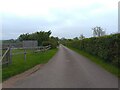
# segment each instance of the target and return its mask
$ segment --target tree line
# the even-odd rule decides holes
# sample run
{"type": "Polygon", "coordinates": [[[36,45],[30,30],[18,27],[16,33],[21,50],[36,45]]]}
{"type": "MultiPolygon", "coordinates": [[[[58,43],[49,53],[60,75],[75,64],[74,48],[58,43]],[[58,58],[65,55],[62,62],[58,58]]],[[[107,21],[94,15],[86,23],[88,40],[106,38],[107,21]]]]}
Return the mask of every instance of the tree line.
{"type": "Polygon", "coordinates": [[[115,65],[117,67],[119,66],[120,69],[119,63],[120,65],[120,53],[119,49],[120,43],[120,35],[119,33],[117,34],[107,35],[98,37],[94,37],[81,39],[77,37],[72,39],[66,39],[64,38],[60,40],[60,44],[61,43],[66,46],[70,47],[86,52],[90,54],[98,57],[104,60],[105,62],[110,63],[113,65],[115,65]]]}
{"type": "Polygon", "coordinates": [[[57,37],[50,36],[52,32],[50,31],[44,32],[46,31],[38,31],[40,32],[30,33],[32,34],[27,33],[25,34],[21,34],[18,38],[19,41],[30,40],[37,40],[38,42],[38,46],[42,46],[51,45],[52,48],[56,48],[57,47],[59,38],[57,37]]]}

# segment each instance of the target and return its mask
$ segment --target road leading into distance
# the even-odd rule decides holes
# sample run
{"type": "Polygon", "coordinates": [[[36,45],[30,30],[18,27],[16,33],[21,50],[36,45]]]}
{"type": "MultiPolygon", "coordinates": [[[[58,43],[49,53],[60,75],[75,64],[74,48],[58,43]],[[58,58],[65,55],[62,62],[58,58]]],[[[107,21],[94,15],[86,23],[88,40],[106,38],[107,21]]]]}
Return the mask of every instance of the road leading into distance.
{"type": "Polygon", "coordinates": [[[92,62],[86,58],[80,55],[73,51],[62,45],[60,45],[59,50],[53,58],[44,66],[39,70],[33,74],[22,80],[18,81],[14,84],[13,88],[117,88],[118,86],[118,78],[106,71],[104,69],[97,65],[92,62]]]}

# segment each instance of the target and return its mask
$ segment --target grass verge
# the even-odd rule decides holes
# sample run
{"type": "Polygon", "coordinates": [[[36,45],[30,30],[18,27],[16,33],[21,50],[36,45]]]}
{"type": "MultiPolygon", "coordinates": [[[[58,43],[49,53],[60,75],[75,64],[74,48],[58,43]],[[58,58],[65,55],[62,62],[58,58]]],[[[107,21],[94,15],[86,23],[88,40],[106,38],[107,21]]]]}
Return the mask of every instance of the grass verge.
{"type": "Polygon", "coordinates": [[[120,70],[119,68],[111,64],[106,62],[102,59],[98,58],[100,57],[94,56],[92,55],[83,51],[70,47],[67,47],[72,50],[73,50],[81,55],[86,57],[92,61],[93,62],[100,66],[109,72],[110,72],[120,78],[120,73],[118,73],[120,70]]]}
{"type": "Polygon", "coordinates": [[[45,64],[46,63],[54,56],[58,49],[52,49],[44,52],[32,53],[28,53],[26,57],[26,62],[24,59],[24,55],[23,54],[13,55],[13,56],[12,59],[13,57],[12,64],[8,66],[3,68],[2,71],[2,81],[3,81],[13,76],[21,73],[39,64],[45,64]]]}

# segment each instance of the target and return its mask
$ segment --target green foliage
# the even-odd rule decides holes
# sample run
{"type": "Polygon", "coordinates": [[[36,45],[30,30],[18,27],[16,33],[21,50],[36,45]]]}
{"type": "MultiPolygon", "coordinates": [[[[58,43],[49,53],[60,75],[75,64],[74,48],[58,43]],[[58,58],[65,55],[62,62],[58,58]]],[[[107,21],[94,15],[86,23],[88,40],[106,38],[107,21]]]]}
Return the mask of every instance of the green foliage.
{"type": "Polygon", "coordinates": [[[46,46],[51,45],[51,42],[49,41],[43,41],[42,44],[42,46],[46,46]]]}
{"type": "Polygon", "coordinates": [[[19,36],[19,40],[21,41],[26,40],[37,40],[38,41],[38,45],[41,46],[41,45],[46,46],[47,45],[51,45],[51,48],[56,48],[58,46],[58,42],[59,38],[57,37],[52,37],[54,36],[50,37],[51,33],[51,31],[46,32],[42,31],[38,32],[37,32],[30,34],[26,33],[28,34],[23,34],[19,36]]]}
{"type": "MultiPolygon", "coordinates": [[[[29,50],[27,50],[26,62],[24,59],[24,54],[19,54],[11,56],[13,57],[13,59],[12,64],[2,69],[2,80],[4,80],[18,74],[23,72],[39,64],[43,64],[47,63],[50,59],[51,58],[52,58],[57,51],[57,49],[53,49],[43,52],[33,53],[29,50]]],[[[19,50],[14,50],[13,53],[15,53],[23,51],[24,50],[21,50],[17,49],[19,50]]]]}
{"type": "Polygon", "coordinates": [[[48,41],[51,34],[51,31],[46,32],[44,31],[39,31],[41,32],[37,32],[30,34],[29,33],[23,34],[20,35],[19,38],[20,41],[27,40],[37,40],[38,42],[39,47],[41,45],[43,41],[48,41]]]}
{"type": "Polygon", "coordinates": [[[105,61],[105,62],[110,63],[116,66],[118,66],[120,63],[120,55],[119,57],[120,53],[119,47],[120,45],[120,34],[113,34],[115,35],[110,35],[106,36],[98,37],[87,38],[82,40],[76,40],[68,41],[67,39],[65,43],[64,41],[64,45],[65,45],[78,49],[82,50],[91,54],[97,56],[105,61]]]}
{"type": "Polygon", "coordinates": [[[120,79],[120,73],[117,72],[120,70],[120,68],[117,67],[109,63],[103,61],[103,59],[98,58],[100,57],[94,56],[84,51],[73,48],[69,47],[67,47],[75,51],[81,55],[85,56],[86,57],[92,61],[93,62],[100,66],[106,70],[119,77],[120,79]]]}
{"type": "Polygon", "coordinates": [[[50,36],[49,41],[43,41],[42,45],[44,46],[51,45],[51,48],[56,48],[59,44],[58,43],[58,39],[59,41],[58,37],[51,37],[50,36]]]}

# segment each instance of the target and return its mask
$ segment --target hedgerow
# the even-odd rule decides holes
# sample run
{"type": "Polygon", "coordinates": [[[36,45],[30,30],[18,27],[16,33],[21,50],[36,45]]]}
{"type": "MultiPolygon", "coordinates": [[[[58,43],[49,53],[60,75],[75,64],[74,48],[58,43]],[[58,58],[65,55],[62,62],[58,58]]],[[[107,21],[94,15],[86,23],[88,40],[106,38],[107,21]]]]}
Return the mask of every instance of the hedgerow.
{"type": "Polygon", "coordinates": [[[120,63],[120,52],[119,48],[120,44],[120,34],[116,34],[112,35],[108,35],[100,37],[96,37],[88,38],[81,40],[76,40],[68,41],[65,43],[63,44],[77,49],[78,49],[82,50],[91,54],[97,56],[102,59],[106,62],[110,63],[116,66],[120,67],[119,65],[120,63]]]}

